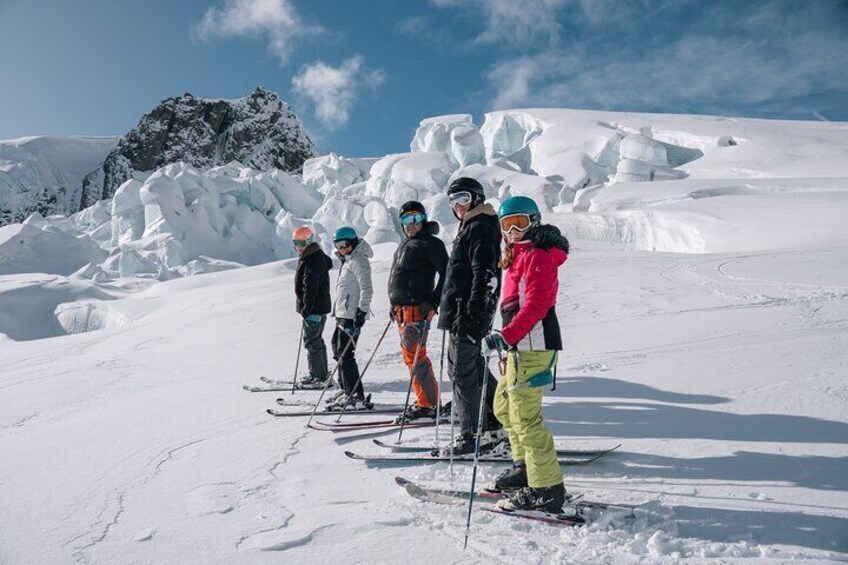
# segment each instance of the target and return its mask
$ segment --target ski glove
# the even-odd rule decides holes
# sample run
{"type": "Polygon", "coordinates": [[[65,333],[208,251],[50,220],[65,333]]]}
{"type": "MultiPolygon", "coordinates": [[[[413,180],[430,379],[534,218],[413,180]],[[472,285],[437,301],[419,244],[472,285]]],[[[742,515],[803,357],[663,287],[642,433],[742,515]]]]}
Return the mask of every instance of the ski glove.
{"type": "Polygon", "coordinates": [[[433,306],[432,304],[427,302],[423,302],[420,307],[422,314],[427,321],[431,321],[433,317],[437,314],[437,307],[433,306]]]}
{"type": "Polygon", "coordinates": [[[307,316],[304,318],[306,322],[313,323],[319,323],[321,320],[322,316],[318,314],[314,314],[307,316]]]}
{"type": "Polygon", "coordinates": [[[500,352],[508,348],[508,345],[504,339],[500,331],[496,330],[490,333],[482,340],[481,349],[481,354],[487,358],[492,353],[496,351],[500,352]]]}
{"type": "Polygon", "coordinates": [[[355,327],[360,328],[365,325],[364,324],[368,313],[358,308],[354,319],[354,323],[355,327]]]}

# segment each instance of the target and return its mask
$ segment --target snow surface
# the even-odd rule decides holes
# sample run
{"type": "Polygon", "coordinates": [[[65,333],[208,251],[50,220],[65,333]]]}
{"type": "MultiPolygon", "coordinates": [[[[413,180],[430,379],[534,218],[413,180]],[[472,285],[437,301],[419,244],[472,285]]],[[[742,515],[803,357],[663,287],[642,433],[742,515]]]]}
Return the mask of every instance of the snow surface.
{"type": "MultiPolygon", "coordinates": [[[[333,155],[306,162],[303,180],[232,165],[204,172],[176,164],[124,185],[115,198],[69,217],[38,217],[0,229],[0,563],[619,563],[832,563],[848,561],[848,216],[847,124],[791,122],[561,110],[517,110],[490,114],[479,130],[463,115],[423,120],[410,152],[361,161],[333,155]],[[557,391],[546,391],[545,418],[558,443],[575,448],[623,444],[619,451],[587,467],[563,467],[567,489],[593,499],[640,504],[634,522],[613,516],[581,529],[561,529],[475,512],[468,551],[461,550],[466,507],[424,505],[394,485],[394,476],[464,488],[470,483],[470,467],[447,464],[371,466],[345,458],[343,449],[374,453],[373,437],[394,441],[396,432],[327,432],[305,429],[303,419],[274,419],[264,413],[278,395],[309,404],[317,393],[246,393],[241,385],[259,385],[261,375],[288,379],[294,372],[299,331],[292,289],[295,263],[286,244],[298,213],[310,218],[322,237],[342,223],[354,224],[374,245],[374,288],[384,289],[398,236],[394,210],[409,193],[424,199],[448,241],[456,229],[443,195],[443,185],[462,173],[480,177],[494,202],[516,193],[530,194],[573,242],[572,256],[562,269],[558,308],[564,339],[557,391]],[[465,151],[476,130],[483,141],[483,152],[465,151]]],[[[366,389],[381,402],[403,402],[408,380],[394,331],[389,332],[366,377],[366,389]]],[[[378,291],[357,354],[362,363],[371,354],[388,316],[387,296],[378,291]]],[[[433,331],[428,344],[437,369],[441,335],[433,331]]],[[[406,430],[404,437],[432,441],[433,430],[406,430]]],[[[480,480],[491,480],[501,467],[483,465],[480,480]]]]}
{"type": "Polygon", "coordinates": [[[78,137],[33,136],[0,141],[0,222],[19,221],[31,213],[43,208],[46,213],[68,213],[79,208],[82,180],[85,175],[101,163],[117,143],[118,139],[110,137],[78,137]]]}

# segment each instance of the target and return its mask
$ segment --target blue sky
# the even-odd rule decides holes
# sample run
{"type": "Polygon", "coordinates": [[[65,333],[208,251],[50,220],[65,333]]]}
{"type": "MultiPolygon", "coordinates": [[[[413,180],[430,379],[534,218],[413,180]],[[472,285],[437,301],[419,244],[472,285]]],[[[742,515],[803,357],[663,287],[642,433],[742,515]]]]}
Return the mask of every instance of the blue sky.
{"type": "Polygon", "coordinates": [[[39,134],[68,135],[122,135],[163,98],[189,92],[197,96],[236,98],[261,85],[280,93],[305,123],[322,150],[353,156],[374,156],[405,150],[420,119],[438,114],[471,113],[478,124],[487,110],[524,107],[562,107],[799,119],[848,120],[848,3],[844,0],[779,1],[535,0],[147,0],[143,2],[94,0],[0,0],[0,139],[39,134]]]}

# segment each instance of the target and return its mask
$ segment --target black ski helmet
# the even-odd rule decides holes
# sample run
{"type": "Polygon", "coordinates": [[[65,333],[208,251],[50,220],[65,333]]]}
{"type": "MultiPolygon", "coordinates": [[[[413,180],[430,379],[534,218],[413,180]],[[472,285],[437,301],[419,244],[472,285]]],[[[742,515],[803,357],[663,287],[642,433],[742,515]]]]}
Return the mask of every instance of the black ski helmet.
{"type": "Polygon", "coordinates": [[[475,202],[482,202],[485,198],[485,194],[483,186],[475,179],[468,177],[459,177],[450,183],[447,191],[448,195],[459,192],[470,192],[474,198],[475,202]]]}
{"type": "Polygon", "coordinates": [[[411,200],[404,203],[399,209],[399,217],[408,212],[417,212],[423,214],[426,218],[426,211],[422,203],[414,200],[411,200]]]}

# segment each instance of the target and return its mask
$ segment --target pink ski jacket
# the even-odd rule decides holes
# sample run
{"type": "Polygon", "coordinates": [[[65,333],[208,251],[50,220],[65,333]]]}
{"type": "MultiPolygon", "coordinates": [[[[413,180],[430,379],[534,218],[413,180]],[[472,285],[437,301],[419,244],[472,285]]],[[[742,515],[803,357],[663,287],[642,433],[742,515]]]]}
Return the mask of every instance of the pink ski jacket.
{"type": "Polygon", "coordinates": [[[568,259],[568,243],[555,226],[546,225],[533,228],[526,239],[514,244],[514,260],[504,274],[501,310],[504,324],[501,332],[506,342],[520,350],[558,350],[562,348],[559,326],[555,311],[558,289],[558,268],[568,259]]]}

